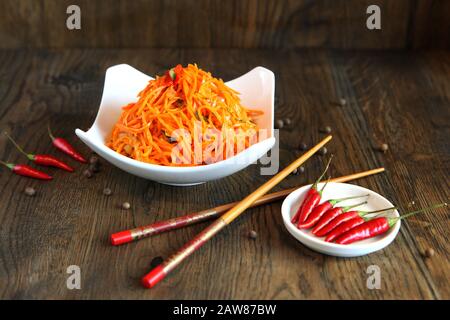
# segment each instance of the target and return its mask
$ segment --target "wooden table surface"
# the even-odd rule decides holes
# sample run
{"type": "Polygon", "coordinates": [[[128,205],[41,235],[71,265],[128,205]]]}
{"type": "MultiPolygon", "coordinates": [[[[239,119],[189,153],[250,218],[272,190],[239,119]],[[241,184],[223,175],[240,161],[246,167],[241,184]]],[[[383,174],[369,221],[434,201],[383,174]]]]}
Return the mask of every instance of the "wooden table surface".
{"type": "MultiPolygon", "coordinates": [[[[183,188],[163,185],[132,176],[103,161],[102,170],[91,179],[83,177],[84,167],[70,161],[77,169],[74,174],[48,169],[55,179],[49,183],[15,176],[2,167],[0,177],[0,296],[4,299],[108,299],[112,298],[169,299],[450,299],[449,228],[448,210],[442,209],[422,214],[405,221],[397,238],[388,248],[364,257],[346,259],[327,256],[309,250],[290,236],[283,226],[279,202],[249,210],[195,254],[154,289],[145,291],[139,284],[140,277],[147,272],[154,256],[167,257],[203,228],[205,224],[179,230],[120,247],[110,247],[107,237],[111,232],[145,224],[241,199],[269,178],[259,175],[259,165],[255,165],[227,178],[197,186],[183,188]],[[66,289],[67,269],[71,264],[81,267],[81,290],[66,289]],[[366,285],[369,265],[378,265],[381,271],[381,290],[369,290],[366,285]],[[35,197],[27,197],[22,191],[30,185],[38,191],[35,197]],[[428,259],[422,253],[431,247],[436,254],[428,259]],[[113,196],[105,197],[102,193],[104,187],[112,188],[113,196]],[[251,229],[259,233],[256,240],[249,239],[247,234],[251,229]],[[128,212],[119,207],[125,200],[132,204],[128,212]]],[[[154,74],[178,63],[196,62],[202,67],[227,81],[261,64],[275,72],[277,93],[276,118],[292,118],[292,125],[280,132],[280,161],[282,167],[294,159],[300,142],[312,144],[324,136],[318,129],[330,125],[334,138],[327,148],[335,155],[331,174],[338,176],[381,166],[386,166],[387,173],[355,181],[360,185],[380,193],[406,210],[449,200],[450,53],[444,51],[424,52],[371,52],[224,50],[80,50],[0,50],[0,128],[11,133],[26,150],[53,153],[45,127],[50,123],[56,135],[66,137],[88,156],[89,150],[74,135],[74,128],[87,129],[94,120],[101,97],[105,69],[113,64],[127,63],[149,74],[154,74]],[[381,143],[389,144],[389,151],[385,154],[373,149],[381,143]],[[343,107],[335,104],[341,97],[348,102],[343,107]]],[[[306,173],[289,177],[277,189],[309,183],[320,172],[324,158],[316,155],[305,164],[306,173]]],[[[5,138],[0,137],[1,159],[16,162],[25,161],[5,138]]]]}

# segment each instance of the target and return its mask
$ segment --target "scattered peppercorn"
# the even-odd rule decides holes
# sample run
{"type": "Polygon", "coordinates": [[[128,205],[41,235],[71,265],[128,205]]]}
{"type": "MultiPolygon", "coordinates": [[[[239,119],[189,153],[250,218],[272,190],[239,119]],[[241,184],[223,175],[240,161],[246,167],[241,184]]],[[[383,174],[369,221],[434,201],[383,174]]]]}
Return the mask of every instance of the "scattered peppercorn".
{"type": "Polygon", "coordinates": [[[290,118],[286,118],[285,120],[284,118],[284,123],[288,126],[290,126],[292,122],[290,118]]]}
{"type": "Polygon", "coordinates": [[[291,174],[294,175],[298,175],[302,173],[304,173],[305,170],[303,166],[299,167],[293,170],[291,174]]]}
{"type": "Polygon", "coordinates": [[[432,248],[427,248],[425,251],[425,257],[430,258],[434,256],[435,252],[432,248]]]}
{"type": "Polygon", "coordinates": [[[96,156],[94,155],[89,158],[89,163],[91,164],[95,164],[99,162],[99,158],[96,156]]]}
{"type": "Polygon", "coordinates": [[[326,133],[331,133],[332,130],[330,126],[326,126],[320,130],[321,132],[326,133]]]}
{"type": "Polygon", "coordinates": [[[131,206],[129,202],[125,202],[122,204],[122,208],[126,210],[130,209],[131,206]]]}
{"type": "Polygon", "coordinates": [[[276,120],[275,124],[275,128],[278,129],[282,129],[284,126],[284,121],[280,119],[279,119],[277,120],[276,120]]]}
{"type": "Polygon", "coordinates": [[[345,106],[347,102],[346,99],[342,98],[339,100],[339,104],[342,106],[345,106]]]}
{"type": "Polygon", "coordinates": [[[36,190],[34,188],[30,187],[26,187],[24,191],[26,195],[31,197],[35,196],[36,192],[36,190]]]}
{"type": "Polygon", "coordinates": [[[91,163],[89,166],[89,170],[93,172],[94,173],[98,173],[100,170],[100,163],[98,162],[94,163],[91,163]]]}
{"type": "Polygon", "coordinates": [[[161,256],[156,256],[158,257],[154,257],[151,261],[150,266],[152,268],[154,268],[161,264],[164,260],[161,256]]]}
{"type": "Polygon", "coordinates": [[[307,150],[308,149],[308,145],[306,143],[302,142],[299,144],[299,149],[303,151],[303,150],[307,150]]]}
{"type": "Polygon", "coordinates": [[[319,150],[319,154],[322,156],[326,155],[328,151],[326,147],[324,147],[319,150]]]}
{"type": "Polygon", "coordinates": [[[87,169],[83,171],[83,175],[87,178],[92,178],[93,176],[93,172],[89,169],[87,169]]]}
{"type": "Polygon", "coordinates": [[[408,203],[408,207],[411,207],[415,205],[415,201],[414,200],[408,203]]]}
{"type": "Polygon", "coordinates": [[[251,230],[248,235],[250,239],[251,238],[252,239],[256,239],[257,237],[257,232],[253,230],[251,230]]]}
{"type": "Polygon", "coordinates": [[[389,148],[387,144],[385,143],[384,143],[380,146],[379,150],[383,152],[387,152],[389,148]]]}
{"type": "Polygon", "coordinates": [[[104,188],[103,190],[103,194],[106,196],[110,196],[112,194],[112,190],[109,188],[104,188]]]}

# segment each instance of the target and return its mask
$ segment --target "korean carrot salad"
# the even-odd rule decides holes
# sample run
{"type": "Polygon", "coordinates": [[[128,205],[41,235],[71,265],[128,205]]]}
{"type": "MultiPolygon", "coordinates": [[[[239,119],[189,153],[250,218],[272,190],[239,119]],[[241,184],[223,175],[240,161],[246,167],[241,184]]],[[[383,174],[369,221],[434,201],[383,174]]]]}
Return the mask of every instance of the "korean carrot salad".
{"type": "Polygon", "coordinates": [[[257,117],[261,115],[262,111],[248,109],[241,104],[239,93],[227,86],[221,79],[215,78],[208,72],[203,71],[195,65],[189,64],[186,68],[179,65],[171,69],[164,75],[149,81],[148,85],[138,94],[138,100],[125,106],[106,143],[108,147],[123,155],[143,162],[168,166],[182,166],[203,165],[223,160],[242,151],[257,142],[259,129],[254,121],[257,117]]]}

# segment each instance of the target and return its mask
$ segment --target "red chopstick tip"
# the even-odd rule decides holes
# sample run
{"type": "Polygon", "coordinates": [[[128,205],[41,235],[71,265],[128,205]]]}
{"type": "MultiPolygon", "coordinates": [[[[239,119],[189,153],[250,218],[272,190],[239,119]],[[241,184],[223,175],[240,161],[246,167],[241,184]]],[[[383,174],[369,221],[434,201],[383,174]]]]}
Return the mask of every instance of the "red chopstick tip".
{"type": "Polygon", "coordinates": [[[122,232],[115,233],[110,236],[110,240],[112,245],[116,246],[119,245],[133,241],[133,239],[132,235],[130,231],[120,231],[122,232]]]}
{"type": "Polygon", "coordinates": [[[142,285],[146,288],[151,288],[157,284],[157,283],[165,278],[166,274],[161,264],[153,269],[146,275],[141,279],[141,281],[142,285]]]}

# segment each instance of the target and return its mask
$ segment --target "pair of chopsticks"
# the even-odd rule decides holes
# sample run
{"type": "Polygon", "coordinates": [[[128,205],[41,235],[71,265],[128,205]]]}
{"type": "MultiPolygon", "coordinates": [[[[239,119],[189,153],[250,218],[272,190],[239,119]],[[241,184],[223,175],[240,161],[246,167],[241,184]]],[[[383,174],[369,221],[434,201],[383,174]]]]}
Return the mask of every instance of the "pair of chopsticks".
{"type": "MultiPolygon", "coordinates": [[[[328,136],[281,171],[241,201],[228,204],[186,216],[159,222],[146,226],[120,232],[111,235],[111,241],[113,245],[123,244],[159,233],[175,229],[210,219],[219,216],[215,221],[182,247],[179,251],[174,254],[153,269],[146,275],[142,279],[142,284],[147,288],[151,288],[163,279],[183,261],[190,255],[197,250],[217,233],[229,224],[248,208],[260,205],[280,199],[292,192],[295,188],[287,189],[266,195],[266,193],[284,179],[295,169],[301,165],[327,143],[331,140],[332,136],[328,136]]],[[[328,180],[334,182],[343,182],[363,177],[384,171],[384,168],[380,168],[328,180]]]]}
{"type": "MultiPolygon", "coordinates": [[[[166,220],[160,221],[147,225],[115,233],[110,236],[110,240],[112,245],[116,246],[132,242],[158,234],[192,225],[219,217],[223,213],[237,205],[239,201],[234,202],[182,216],[166,220]]],[[[300,186],[282,190],[272,193],[264,195],[253,203],[250,208],[273,202],[282,199],[300,187],[300,186]]],[[[385,168],[377,168],[327,180],[323,182],[347,182],[383,172],[385,168]]]]}

